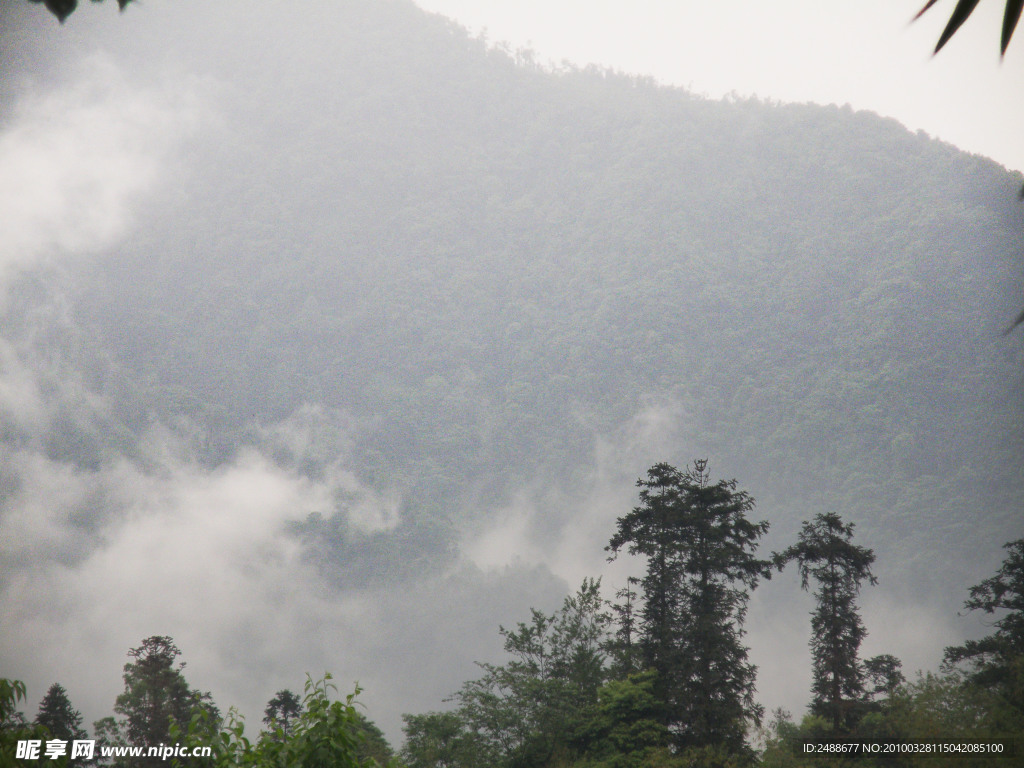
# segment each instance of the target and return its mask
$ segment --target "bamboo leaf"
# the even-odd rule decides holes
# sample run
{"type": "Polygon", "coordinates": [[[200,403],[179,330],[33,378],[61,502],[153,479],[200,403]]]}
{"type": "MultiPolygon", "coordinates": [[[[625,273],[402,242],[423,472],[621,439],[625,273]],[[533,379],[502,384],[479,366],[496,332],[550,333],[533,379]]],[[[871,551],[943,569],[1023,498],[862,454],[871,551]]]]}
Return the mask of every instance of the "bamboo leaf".
{"type": "Polygon", "coordinates": [[[1024,9],[1024,0],[1007,0],[1004,14],[1001,41],[1001,55],[1004,55],[1021,15],[1022,9],[1024,9]]]}
{"type": "Polygon", "coordinates": [[[913,21],[918,19],[938,1],[936,0],[928,0],[925,6],[915,15],[913,21]]]}
{"type": "Polygon", "coordinates": [[[935,49],[935,54],[939,51],[957,31],[970,15],[978,4],[979,0],[959,0],[957,5],[952,14],[948,23],[941,36],[935,49]]]}

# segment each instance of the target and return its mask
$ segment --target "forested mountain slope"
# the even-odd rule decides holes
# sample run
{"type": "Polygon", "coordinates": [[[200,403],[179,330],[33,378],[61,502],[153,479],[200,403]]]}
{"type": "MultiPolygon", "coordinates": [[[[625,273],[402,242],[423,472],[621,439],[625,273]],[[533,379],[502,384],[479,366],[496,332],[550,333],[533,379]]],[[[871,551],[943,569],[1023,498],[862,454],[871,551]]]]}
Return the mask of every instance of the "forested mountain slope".
{"type": "MultiPolygon", "coordinates": [[[[86,469],[134,452],[133,443],[156,419],[187,436],[198,460],[214,468],[252,444],[315,480],[341,457],[362,483],[400,499],[396,525],[362,534],[347,521],[346,499],[293,527],[333,585],[344,589],[407,578],[455,561],[465,533],[525,495],[540,513],[539,531],[571,531],[616,455],[614,482],[627,485],[655,461],[710,456],[717,474],[739,478],[781,540],[818,511],[838,511],[876,551],[891,586],[915,595],[934,588],[953,607],[1018,532],[1024,501],[1024,353],[1021,332],[1001,336],[1023,300],[1024,209],[1016,199],[1020,175],[872,114],[836,107],[707,100],[642,79],[598,70],[553,70],[486,44],[404,0],[347,0],[303,5],[216,3],[217,23],[193,23],[201,3],[177,4],[152,21],[141,6],[67,37],[67,57],[100,42],[136,63],[141,80],[173,63],[181,78],[195,78],[213,116],[188,140],[175,182],[144,203],[129,237],[99,258],[70,263],[45,278],[22,275],[22,302],[5,306],[5,332],[83,374],[83,386],[112,403],[97,416],[53,420],[43,441],[49,456],[86,469]],[[660,424],[649,447],[623,447],[630,425],[649,417],[660,424]],[[297,449],[278,437],[289,420],[301,420],[317,438],[297,449]],[[55,287],[63,309],[42,311],[55,287]]],[[[5,436],[13,446],[30,439],[12,426],[5,436]]],[[[38,43],[26,39],[15,54],[31,58],[38,43]]]]}
{"type": "Polygon", "coordinates": [[[689,417],[678,451],[725,457],[757,495],[793,520],[822,504],[931,549],[1000,533],[1021,508],[1021,346],[998,335],[1016,307],[1024,213],[1012,196],[1015,178],[992,163],[850,108],[707,101],[642,80],[598,71],[546,72],[469,38],[457,27],[401,2],[358,2],[310,7],[294,41],[283,35],[258,56],[283,9],[251,8],[240,14],[252,43],[223,51],[201,39],[161,50],[219,81],[221,123],[191,147],[183,188],[146,217],[143,229],[72,288],[75,310],[134,377],[149,384],[150,401],[167,416],[185,414],[209,433],[211,462],[225,457],[253,424],[272,424],[308,402],[345,413],[354,459],[365,476],[400,485],[413,515],[462,516],[499,503],[525,483],[574,485],[598,434],[609,432],[654,397],[680,404],[689,417]]]}

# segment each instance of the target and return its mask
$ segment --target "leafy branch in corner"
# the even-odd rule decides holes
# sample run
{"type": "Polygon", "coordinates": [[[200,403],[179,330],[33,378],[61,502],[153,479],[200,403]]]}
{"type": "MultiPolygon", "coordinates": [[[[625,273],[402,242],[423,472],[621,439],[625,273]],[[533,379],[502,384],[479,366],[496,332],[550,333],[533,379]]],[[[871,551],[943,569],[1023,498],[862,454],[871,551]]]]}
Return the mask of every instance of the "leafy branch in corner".
{"type": "MultiPolygon", "coordinates": [[[[76,10],[78,4],[78,0],[30,0],[30,2],[41,3],[53,14],[54,14],[61,23],[76,10]]],[[[125,9],[132,0],[116,0],[120,10],[124,11],[125,9]]],[[[96,3],[104,1],[102,0],[91,0],[96,3]]]]}
{"type": "MultiPolygon", "coordinates": [[[[960,28],[978,5],[979,0],[959,0],[947,23],[933,52],[938,53],[960,28]]],[[[1006,0],[1002,28],[1000,47],[1001,55],[1005,55],[1006,50],[1024,8],[1024,0],[1006,0]]],[[[915,21],[936,4],[937,0],[928,0],[927,4],[914,16],[915,21]]]]}

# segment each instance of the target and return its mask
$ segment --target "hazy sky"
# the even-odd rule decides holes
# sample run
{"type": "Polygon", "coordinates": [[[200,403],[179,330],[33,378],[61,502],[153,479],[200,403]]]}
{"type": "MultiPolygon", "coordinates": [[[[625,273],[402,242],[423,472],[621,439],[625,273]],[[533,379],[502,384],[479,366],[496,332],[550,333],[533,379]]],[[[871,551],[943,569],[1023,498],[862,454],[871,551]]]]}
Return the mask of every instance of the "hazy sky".
{"type": "Polygon", "coordinates": [[[644,74],[717,98],[733,92],[784,101],[847,104],[896,118],[914,131],[920,129],[970,151],[990,156],[1012,169],[1024,170],[1024,144],[1020,140],[1024,110],[1024,31],[1019,30],[1002,62],[998,50],[1003,2],[984,1],[938,56],[930,55],[955,3],[941,1],[918,22],[909,23],[924,0],[862,0],[842,3],[817,0],[718,0],[711,2],[652,0],[415,0],[422,8],[455,18],[475,32],[486,29],[491,40],[534,49],[543,60],[595,63],[629,72],[644,74]]]}

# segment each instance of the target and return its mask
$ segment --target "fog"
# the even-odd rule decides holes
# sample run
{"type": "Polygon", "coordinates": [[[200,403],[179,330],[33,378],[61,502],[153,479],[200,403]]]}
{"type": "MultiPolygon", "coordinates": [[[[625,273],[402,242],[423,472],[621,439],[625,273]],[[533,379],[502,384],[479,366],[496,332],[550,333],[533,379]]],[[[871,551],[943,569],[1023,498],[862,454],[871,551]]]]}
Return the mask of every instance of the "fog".
{"type": "MultiPolygon", "coordinates": [[[[436,95],[400,81],[363,92],[342,66],[330,73],[338,114],[320,109],[319,73],[282,41],[322,40],[303,17],[276,35],[234,6],[209,19],[201,2],[171,10],[154,1],[125,11],[86,4],[59,30],[35,4],[4,10],[6,63],[0,124],[0,605],[3,674],[27,682],[29,718],[51,682],[60,681],[89,723],[111,713],[128,650],[150,635],[170,635],[182,650],[187,680],[225,709],[236,705],[256,729],[268,698],[329,670],[343,693],[359,683],[368,714],[399,747],[402,715],[448,707],[444,699],[479,672],[474,661],[502,661],[498,626],[528,620],[530,607],[552,611],[585,577],[600,576],[608,598],[644,565],[604,551],[618,518],[636,505],[636,480],[655,462],[709,457],[714,476],[735,477],[760,503],[753,516],[773,522],[762,551],[784,548],[808,509],[846,499],[828,480],[829,465],[868,476],[859,456],[833,459],[827,425],[854,423],[838,453],[869,432],[852,402],[896,416],[870,447],[885,454],[904,496],[879,481],[863,499],[892,492],[898,504],[856,507],[863,545],[878,549],[880,587],[865,588],[861,603],[869,635],[861,654],[895,653],[908,673],[937,667],[944,647],[986,629],[954,614],[969,586],[995,569],[1003,541],[1019,529],[1019,402],[1020,338],[993,334],[1020,295],[1019,251],[999,250],[1014,228],[977,203],[966,204],[967,242],[989,231],[996,256],[944,293],[952,314],[981,338],[973,348],[992,389],[960,411],[988,426],[959,453],[925,430],[931,400],[861,385],[869,370],[835,343],[848,389],[835,413],[805,427],[823,407],[808,393],[817,368],[773,368],[772,383],[793,374],[794,406],[766,390],[753,347],[741,339],[737,378],[713,387],[717,369],[701,362],[717,346],[706,329],[720,325],[736,337],[757,322],[756,311],[683,326],[644,324],[643,307],[665,301],[682,318],[687,301],[720,307],[742,282],[660,297],[671,268],[642,269],[650,303],[611,289],[603,298],[579,279],[602,280],[644,247],[612,247],[586,223],[597,218],[629,235],[666,237],[688,270],[712,279],[764,245],[739,222],[761,199],[737,169],[738,188],[687,220],[673,207],[659,232],[628,217],[655,207],[655,191],[604,178],[573,141],[603,157],[660,137],[658,127],[621,141],[585,124],[557,141],[525,131],[530,167],[493,155],[472,131],[513,134],[490,83],[467,85],[499,105],[459,104],[415,124],[389,100],[457,101],[439,75],[436,95]],[[685,351],[622,383],[604,333],[637,324],[627,344],[685,351]],[[966,456],[992,459],[966,482],[964,517],[928,518],[945,467],[961,468],[966,456]],[[910,566],[894,557],[949,528],[949,550],[910,566]],[[584,257],[547,267],[542,258],[589,246],[615,255],[612,268],[584,257]],[[744,397],[780,423],[737,425],[726,416],[744,397]],[[611,213],[590,218],[572,209],[583,190],[608,199],[611,213]],[[307,280],[299,303],[268,307],[274,289],[307,280]],[[548,291],[567,308],[558,325],[539,321],[548,291]],[[804,446],[789,466],[771,459],[767,450],[786,441],[804,446]],[[230,24],[241,19],[262,30],[257,41],[234,41],[230,24]],[[522,337],[551,353],[527,372],[522,337]],[[175,35],[181,47],[140,55],[144,42],[175,35]],[[570,165],[564,178],[534,180],[553,159],[570,165]],[[595,342],[562,338],[605,319],[595,342]],[[260,40],[282,44],[257,64],[250,59],[260,40]],[[395,329],[392,349],[374,343],[376,327],[395,329]],[[375,152],[401,167],[373,177],[375,152]],[[174,51],[198,51],[196,67],[172,60],[174,51]],[[511,253],[522,262],[507,274],[492,267],[511,253]],[[246,89],[263,77],[275,103],[246,89]],[[425,350],[426,365],[402,357],[408,347],[425,350]],[[494,348],[478,340],[500,321],[494,348]],[[449,254],[422,268],[411,256],[449,254]],[[992,311],[970,302],[977,285],[992,311]],[[441,334],[442,319],[463,334],[441,334]],[[941,557],[961,560],[946,574],[941,557]],[[270,78],[275,66],[295,77],[270,78]]],[[[809,598],[787,571],[754,592],[746,627],[762,703],[801,714],[809,698],[809,598]]],[[[947,379],[954,330],[910,338],[898,327],[886,339],[920,359],[937,349],[935,392],[967,398],[979,391],[947,379]]],[[[505,73],[542,117],[555,109],[539,95],[548,74],[501,59],[479,77],[505,73]]],[[[878,235],[893,251],[931,254],[920,233],[941,230],[921,212],[908,233],[878,235]]],[[[925,277],[903,280],[894,266],[888,274],[855,277],[878,288],[869,309],[891,292],[931,289],[925,277]]],[[[384,3],[399,22],[381,36],[400,41],[423,21],[403,3],[384,3]]],[[[764,349],[790,349],[794,313],[780,310],[764,349]]],[[[370,4],[355,3],[337,24],[358,40],[357,16],[380,31],[370,4]]],[[[596,102],[639,86],[585,82],[579,91],[596,102]]],[[[818,330],[851,310],[822,311],[812,302],[798,305],[818,330]]],[[[423,43],[424,62],[476,56],[481,46],[439,53],[423,43]]],[[[961,161],[954,148],[922,143],[942,167],[961,161]]],[[[869,128],[909,143],[914,137],[879,121],[869,128]]],[[[677,160],[698,179],[703,152],[677,160]]],[[[776,254],[751,255],[751,281],[776,254]]],[[[801,286],[775,281],[770,301],[801,286]]],[[[901,216],[918,210],[903,191],[901,216]]],[[[375,66],[392,78],[388,51],[375,66]]],[[[950,260],[974,255],[956,242],[950,260]]]]}

